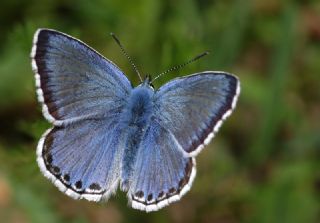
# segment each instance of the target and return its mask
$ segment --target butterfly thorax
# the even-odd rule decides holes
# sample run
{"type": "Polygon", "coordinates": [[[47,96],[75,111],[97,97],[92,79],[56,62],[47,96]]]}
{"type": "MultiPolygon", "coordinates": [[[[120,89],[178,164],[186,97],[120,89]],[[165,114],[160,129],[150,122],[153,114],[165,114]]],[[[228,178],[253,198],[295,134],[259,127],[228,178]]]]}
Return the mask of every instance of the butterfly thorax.
{"type": "Polygon", "coordinates": [[[124,153],[122,167],[122,180],[121,187],[123,190],[127,190],[130,181],[130,177],[132,172],[136,155],[139,149],[139,146],[145,132],[148,127],[150,118],[152,114],[152,110],[153,104],[152,99],[154,92],[152,88],[146,85],[142,84],[132,90],[132,91],[122,114],[121,123],[124,139],[123,143],[124,149],[124,153]]]}
{"type": "Polygon", "coordinates": [[[152,88],[142,85],[140,85],[132,90],[130,96],[127,101],[127,103],[124,109],[123,114],[122,124],[127,126],[130,127],[136,127],[141,128],[146,124],[150,117],[152,110],[152,99],[154,92],[152,88]]]}

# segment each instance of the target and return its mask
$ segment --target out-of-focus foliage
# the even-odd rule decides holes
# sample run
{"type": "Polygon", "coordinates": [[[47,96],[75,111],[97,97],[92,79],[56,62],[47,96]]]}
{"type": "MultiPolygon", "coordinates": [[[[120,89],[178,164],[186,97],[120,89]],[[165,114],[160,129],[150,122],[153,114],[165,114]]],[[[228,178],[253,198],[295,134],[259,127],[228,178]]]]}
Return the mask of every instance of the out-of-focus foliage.
{"type": "Polygon", "coordinates": [[[112,1],[102,0],[31,1],[15,0],[3,0],[0,9],[0,202],[0,222],[67,222],[92,223],[109,222],[222,222],[226,223],[245,222],[286,222],[291,223],[320,222],[320,2],[316,0],[301,1],[257,0],[197,0],[161,0],[112,1]],[[213,52],[209,56],[178,71],[164,76],[155,83],[157,87],[174,77],[206,70],[223,70],[237,74],[241,80],[242,90],[237,109],[224,125],[215,139],[197,158],[198,173],[192,189],[181,201],[154,213],[147,214],[127,207],[126,195],[119,191],[108,203],[98,204],[85,201],[75,201],[59,192],[40,172],[35,161],[35,150],[39,137],[49,125],[43,118],[35,96],[34,80],[29,56],[33,34],[38,27],[46,27],[60,30],[83,40],[120,66],[136,86],[138,80],[128,62],[110,36],[110,31],[117,34],[138,66],[144,73],[157,74],[174,65],[181,63],[206,50],[213,52]]]}

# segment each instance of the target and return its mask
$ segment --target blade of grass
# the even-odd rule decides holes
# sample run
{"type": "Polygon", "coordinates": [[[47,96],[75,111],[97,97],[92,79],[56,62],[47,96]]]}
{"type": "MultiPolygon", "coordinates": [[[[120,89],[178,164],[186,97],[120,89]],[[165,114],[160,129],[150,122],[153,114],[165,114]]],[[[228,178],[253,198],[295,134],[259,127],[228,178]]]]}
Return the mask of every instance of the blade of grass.
{"type": "Polygon", "coordinates": [[[283,100],[283,94],[284,94],[291,62],[292,60],[292,50],[295,39],[294,40],[295,33],[294,27],[296,12],[295,7],[291,4],[287,4],[287,7],[284,11],[281,20],[279,24],[282,31],[279,37],[278,42],[275,46],[273,60],[271,64],[270,73],[269,94],[266,98],[266,102],[262,108],[263,112],[263,119],[258,131],[257,136],[249,149],[247,160],[249,163],[258,164],[264,161],[274,151],[278,149],[276,146],[275,138],[280,124],[285,115],[282,111],[284,110],[285,103],[283,100]]]}

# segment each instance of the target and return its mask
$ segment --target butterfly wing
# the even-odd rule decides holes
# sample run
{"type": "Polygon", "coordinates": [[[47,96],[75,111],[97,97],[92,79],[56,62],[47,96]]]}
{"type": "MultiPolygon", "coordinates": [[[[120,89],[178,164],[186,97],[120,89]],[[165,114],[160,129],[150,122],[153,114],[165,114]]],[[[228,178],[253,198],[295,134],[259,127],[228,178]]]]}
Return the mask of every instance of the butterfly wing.
{"type": "Polygon", "coordinates": [[[138,152],[134,170],[131,181],[130,188],[128,192],[129,201],[133,208],[148,211],[155,211],[173,202],[177,201],[190,189],[196,173],[195,163],[195,159],[190,157],[184,157],[181,149],[177,148],[180,146],[173,135],[156,121],[154,119],[147,129],[141,142],[138,152]]]}
{"type": "Polygon", "coordinates": [[[57,126],[48,130],[43,136],[39,142],[37,150],[37,161],[40,168],[44,175],[52,181],[60,190],[74,199],[78,199],[82,198],[93,201],[98,201],[102,199],[106,199],[116,190],[119,180],[121,158],[123,150],[119,149],[119,131],[117,125],[117,121],[114,116],[110,116],[107,120],[85,120],[71,124],[67,126],[57,126]]]}
{"type": "Polygon", "coordinates": [[[117,123],[126,100],[132,88],[131,84],[117,66],[83,43],[67,35],[53,30],[39,29],[35,34],[31,53],[33,69],[36,75],[36,83],[38,98],[42,104],[44,116],[56,126],[47,131],[39,142],[37,150],[37,161],[42,172],[62,191],[74,198],[83,198],[96,201],[106,198],[114,191],[118,184],[122,151],[119,145],[120,131],[117,123]]]}
{"type": "Polygon", "coordinates": [[[155,115],[159,120],[159,124],[164,128],[170,131],[181,146],[186,155],[194,156],[200,152],[204,146],[208,144],[218,130],[224,120],[229,116],[236,105],[237,99],[240,92],[240,83],[236,77],[227,73],[209,71],[175,79],[160,88],[156,93],[154,101],[155,105],[155,115]]]}
{"type": "Polygon", "coordinates": [[[36,83],[38,99],[43,105],[43,114],[49,121],[56,125],[68,124],[82,119],[91,118],[100,118],[111,112],[116,112],[122,104],[132,87],[129,81],[120,69],[110,61],[82,42],[65,34],[53,30],[45,29],[39,29],[34,36],[33,46],[31,54],[33,71],[35,72],[36,83]]]}

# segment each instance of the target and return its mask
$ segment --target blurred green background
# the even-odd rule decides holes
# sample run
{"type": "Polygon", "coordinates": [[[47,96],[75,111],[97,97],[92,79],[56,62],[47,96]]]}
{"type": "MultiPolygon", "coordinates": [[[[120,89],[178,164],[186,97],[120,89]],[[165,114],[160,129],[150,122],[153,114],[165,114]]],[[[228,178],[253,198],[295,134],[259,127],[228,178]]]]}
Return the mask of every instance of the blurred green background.
{"type": "Polygon", "coordinates": [[[275,0],[262,1],[258,0],[188,0],[184,1],[156,0],[117,1],[97,0],[90,1],[84,0],[43,0],[3,0],[0,9],[0,222],[49,222],[93,223],[112,222],[203,222],[207,223],[264,222],[299,223],[320,222],[320,35],[320,0],[295,1],[275,0]],[[206,50],[212,50],[209,56],[178,71],[168,74],[155,82],[156,88],[174,77],[206,70],[223,70],[236,74],[241,80],[242,90],[236,110],[223,126],[214,140],[197,158],[197,175],[191,191],[178,202],[157,212],[148,214],[128,208],[125,193],[119,192],[106,203],[98,204],[85,201],[75,201],[63,194],[41,174],[35,160],[36,145],[42,133],[50,126],[42,116],[40,107],[36,100],[33,74],[31,68],[29,55],[34,31],[40,27],[54,28],[81,39],[115,62],[129,77],[136,86],[139,80],[126,59],[110,36],[110,32],[116,33],[142,72],[155,75],[174,65],[179,64],[206,50]]]}

